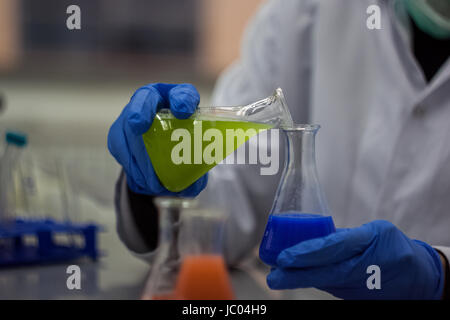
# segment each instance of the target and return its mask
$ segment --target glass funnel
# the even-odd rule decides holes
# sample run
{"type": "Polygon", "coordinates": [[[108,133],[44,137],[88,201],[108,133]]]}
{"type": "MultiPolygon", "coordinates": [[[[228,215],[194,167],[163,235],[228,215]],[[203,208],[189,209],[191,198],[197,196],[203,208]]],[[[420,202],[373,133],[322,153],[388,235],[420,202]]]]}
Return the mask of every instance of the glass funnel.
{"type": "Polygon", "coordinates": [[[178,192],[188,187],[248,140],[262,131],[273,128],[292,126],[292,120],[281,89],[276,89],[273,95],[261,100],[245,106],[217,107],[201,107],[188,119],[176,119],[168,109],[163,109],[157,113],[150,129],[142,137],[156,174],[161,182],[169,191],[178,192]]]}
{"type": "Polygon", "coordinates": [[[323,192],[318,179],[315,157],[315,136],[320,127],[316,125],[295,125],[290,128],[284,128],[283,131],[287,145],[286,149],[285,166],[268,220],[259,251],[261,260],[270,265],[276,265],[277,256],[281,251],[302,241],[327,235],[335,231],[334,224],[323,192]]]}
{"type": "Polygon", "coordinates": [[[209,209],[201,209],[197,207],[196,201],[178,198],[157,198],[155,202],[159,210],[160,226],[159,241],[154,263],[142,299],[165,300],[181,299],[185,300],[208,299],[233,299],[233,294],[227,270],[222,254],[222,237],[225,220],[224,214],[220,211],[209,209]]]}

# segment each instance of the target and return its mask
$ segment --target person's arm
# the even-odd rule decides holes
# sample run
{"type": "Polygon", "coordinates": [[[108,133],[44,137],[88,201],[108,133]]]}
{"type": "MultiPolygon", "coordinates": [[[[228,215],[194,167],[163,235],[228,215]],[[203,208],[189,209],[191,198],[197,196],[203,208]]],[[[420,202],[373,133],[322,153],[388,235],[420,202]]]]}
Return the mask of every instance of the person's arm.
{"type": "Polygon", "coordinates": [[[153,257],[153,252],[157,245],[158,229],[158,216],[152,200],[152,196],[135,193],[128,187],[125,175],[122,170],[116,184],[115,191],[116,227],[119,237],[126,247],[135,255],[140,258],[150,262],[153,257]]]}

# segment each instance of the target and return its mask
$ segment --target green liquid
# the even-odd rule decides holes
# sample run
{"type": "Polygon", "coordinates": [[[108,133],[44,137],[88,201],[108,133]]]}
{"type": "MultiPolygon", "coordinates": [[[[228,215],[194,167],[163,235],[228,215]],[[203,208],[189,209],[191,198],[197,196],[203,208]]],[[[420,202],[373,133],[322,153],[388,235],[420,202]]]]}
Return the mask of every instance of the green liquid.
{"type": "Polygon", "coordinates": [[[226,120],[203,120],[189,119],[181,120],[171,116],[157,114],[149,131],[143,135],[143,140],[155,171],[160,181],[169,191],[178,192],[188,187],[249,139],[260,132],[271,128],[270,125],[250,122],[226,120]],[[212,148],[213,143],[221,148],[212,148]],[[205,132],[208,140],[204,142],[205,132]],[[174,133],[176,129],[184,129],[174,133]],[[222,137],[216,138],[219,133],[222,137]],[[179,158],[183,159],[181,164],[179,158]],[[186,148],[181,148],[182,144],[186,148]]]}

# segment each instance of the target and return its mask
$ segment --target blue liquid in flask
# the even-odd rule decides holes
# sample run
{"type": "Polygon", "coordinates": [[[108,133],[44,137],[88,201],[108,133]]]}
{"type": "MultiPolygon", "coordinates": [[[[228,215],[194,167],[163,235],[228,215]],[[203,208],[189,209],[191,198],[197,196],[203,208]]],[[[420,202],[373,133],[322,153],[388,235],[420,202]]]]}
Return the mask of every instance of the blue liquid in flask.
{"type": "Polygon", "coordinates": [[[335,227],[331,216],[325,216],[317,214],[299,213],[284,213],[282,214],[273,214],[269,216],[262,242],[260,246],[259,253],[261,260],[267,264],[275,266],[278,255],[285,249],[293,246],[303,241],[315,238],[327,236],[335,231],[335,227]]]}

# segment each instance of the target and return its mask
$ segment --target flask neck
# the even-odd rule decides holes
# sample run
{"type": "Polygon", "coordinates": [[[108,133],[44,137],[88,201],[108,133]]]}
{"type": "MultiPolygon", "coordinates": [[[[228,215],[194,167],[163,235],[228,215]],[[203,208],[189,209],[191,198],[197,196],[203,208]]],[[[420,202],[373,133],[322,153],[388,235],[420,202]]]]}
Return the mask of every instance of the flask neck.
{"type": "Polygon", "coordinates": [[[181,256],[204,255],[223,255],[223,231],[226,218],[223,212],[218,209],[213,209],[209,208],[205,209],[200,209],[199,208],[192,210],[184,210],[182,219],[183,227],[180,236],[181,256]]]}
{"type": "Polygon", "coordinates": [[[289,127],[293,127],[293,121],[290,113],[282,90],[278,87],[272,95],[266,98],[242,107],[239,113],[246,116],[250,122],[251,121],[271,124],[274,127],[278,128],[289,127]]]}
{"type": "Polygon", "coordinates": [[[329,214],[329,209],[319,182],[316,165],[315,152],[315,139],[319,126],[313,125],[303,125],[283,130],[287,148],[286,146],[285,166],[272,209],[271,214],[292,213],[299,213],[320,214],[325,215],[329,214]]]}
{"type": "Polygon", "coordinates": [[[156,203],[158,208],[159,220],[159,228],[158,249],[155,264],[176,265],[180,263],[179,239],[181,224],[181,213],[185,204],[182,199],[168,198],[157,199],[156,203]]]}
{"type": "MultiPolygon", "coordinates": [[[[279,88],[270,96],[247,105],[231,106],[224,106],[202,107],[197,109],[193,116],[193,118],[201,120],[216,119],[222,118],[228,120],[262,123],[274,128],[287,127],[292,127],[293,123],[285,98],[281,89],[279,88]]],[[[170,111],[164,109],[158,112],[161,116],[168,116],[170,111]]]]}
{"type": "Polygon", "coordinates": [[[180,267],[181,261],[179,247],[179,236],[181,225],[181,214],[184,204],[183,199],[171,198],[156,198],[155,202],[158,208],[159,222],[159,231],[158,246],[155,258],[145,290],[145,296],[151,299],[168,299],[173,298],[173,294],[175,289],[177,277],[180,267]]]}
{"type": "Polygon", "coordinates": [[[161,200],[159,198],[157,202],[159,212],[160,226],[157,259],[159,263],[166,264],[179,264],[183,257],[187,255],[211,254],[216,255],[222,255],[223,251],[223,229],[226,218],[223,212],[217,209],[203,209],[196,206],[194,201],[183,199],[169,198],[161,200]]]}
{"type": "Polygon", "coordinates": [[[311,174],[316,172],[315,149],[315,139],[316,131],[291,131],[283,130],[287,147],[286,150],[286,157],[287,161],[285,170],[289,171],[296,170],[301,170],[302,175],[311,174]]]}

